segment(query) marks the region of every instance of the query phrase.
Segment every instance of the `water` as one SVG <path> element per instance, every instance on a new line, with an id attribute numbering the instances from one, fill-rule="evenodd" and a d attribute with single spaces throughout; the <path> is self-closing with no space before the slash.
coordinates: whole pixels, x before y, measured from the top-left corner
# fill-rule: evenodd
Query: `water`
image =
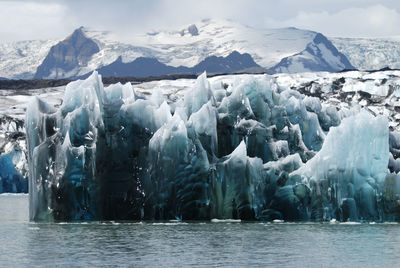
<path id="1" fill-rule="evenodd" d="M 218 221 L 181 223 L 177 222 L 149 223 L 119 223 L 111 222 L 38 224 L 28 222 L 28 195 L 0 195 L 0 267 L 53 267 L 57 266 L 74 267 L 100 267 L 104 266 L 123 267 L 180 267 L 185 266 L 208 267 L 358 267 L 398 267 L 400 263 L 400 225 L 387 223 L 383 224 L 280 223 L 243 223 Z"/>

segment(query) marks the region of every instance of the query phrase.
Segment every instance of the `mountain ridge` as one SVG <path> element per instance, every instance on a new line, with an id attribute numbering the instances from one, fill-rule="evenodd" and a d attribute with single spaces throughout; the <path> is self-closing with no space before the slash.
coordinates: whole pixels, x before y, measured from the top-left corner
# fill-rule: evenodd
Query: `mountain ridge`
<path id="1" fill-rule="evenodd" d="M 246 53 L 242 54 L 236 51 L 232 51 L 227 57 L 210 56 L 192 67 L 180 66 L 176 67 L 167 65 L 154 58 L 140 57 L 131 62 L 124 63 L 121 56 L 114 62 L 97 70 L 103 77 L 108 77 L 113 76 L 118 77 L 129 76 L 138 77 L 155 76 L 179 74 L 198 74 L 207 71 L 207 73 L 233 73 L 248 70 L 251 68 L 255 68 L 260 72 L 263 68 L 254 62 L 254 61 L 250 55 Z M 263 71 L 268 72 L 265 68 Z"/>
<path id="2" fill-rule="evenodd" d="M 297 29 L 293 27 L 277 29 L 257 29 L 231 21 L 210 19 L 198 22 L 180 30 L 172 31 L 157 31 L 150 33 L 132 36 L 133 40 L 124 42 L 118 40 L 114 34 L 110 32 L 95 31 L 85 27 L 80 27 L 64 40 L 50 43 L 43 43 L 44 47 L 51 46 L 46 54 L 33 55 L 29 57 L 36 57 L 35 64 L 28 67 L 23 64 L 23 55 L 19 56 L 20 60 L 12 72 L 6 70 L 6 66 L 0 67 L 0 75 L 9 78 L 37 78 L 46 79 L 79 77 L 94 70 L 102 68 L 115 62 L 120 58 L 121 63 L 129 63 L 138 58 L 156 58 L 159 62 L 169 66 L 176 67 L 182 66 L 192 68 L 210 56 L 221 57 L 226 57 L 234 51 L 243 54 L 248 53 L 256 63 L 263 68 L 272 68 L 278 64 L 285 58 L 293 56 L 306 50 L 308 46 L 312 46 L 315 38 L 319 33 L 313 31 Z M 330 71 L 340 71 L 342 66 L 347 66 L 343 61 L 345 56 L 333 59 L 337 62 L 327 62 L 318 58 L 318 54 L 307 53 L 304 57 L 317 64 L 324 63 L 317 67 L 305 68 L 296 71 L 304 72 L 321 70 Z M 28 47 L 26 54 L 35 54 Z M 217 68 L 216 72 L 225 73 L 222 69 Z M 37 68 L 36 72 L 32 72 L 33 68 Z"/>

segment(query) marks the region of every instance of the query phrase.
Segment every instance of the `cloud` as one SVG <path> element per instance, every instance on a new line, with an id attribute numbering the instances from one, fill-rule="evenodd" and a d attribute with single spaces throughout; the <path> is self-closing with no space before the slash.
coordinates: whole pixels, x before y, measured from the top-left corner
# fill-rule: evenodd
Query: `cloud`
<path id="1" fill-rule="evenodd" d="M 66 6 L 58 3 L 45 3 L 13 1 L 0 1 L 0 32 L 1 42 L 20 40 L 39 39 L 60 38 L 60 30 L 62 35 L 70 23 L 68 16 L 69 11 Z"/>
<path id="2" fill-rule="evenodd" d="M 109 1 L 76 1 L 64 1 L 70 10 L 75 10 L 71 16 L 75 17 L 75 21 L 80 21 L 76 27 L 81 25 L 98 30 L 110 30 L 116 34 L 120 40 L 132 40 L 136 34 L 142 34 L 154 30 L 179 30 L 205 18 L 233 19 L 241 22 L 246 23 L 246 16 L 240 16 L 244 13 L 252 13 L 254 16 L 254 11 L 248 12 L 243 12 L 249 4 L 241 0 L 223 0 L 219 1 L 211 0 L 194 1 L 180 0 L 169 0 L 123 1 L 119 0 Z M 262 18 L 261 13 L 256 16 Z"/>
<path id="3" fill-rule="evenodd" d="M 118 30 L 127 29 L 130 31 L 147 31 L 151 29 L 179 29 L 187 24 L 191 24 L 206 18 L 231 18 L 236 17 L 239 13 L 243 11 L 243 7 L 246 6 L 246 2 L 239 0 L 224 0 L 220 1 L 210 0 L 195 1 L 179 0 L 147 0 L 140 3 L 122 3 L 110 5 L 106 3 L 103 3 L 107 8 L 106 12 L 99 11 L 104 16 L 103 24 L 108 28 L 114 28 Z M 112 10 L 117 15 L 110 14 Z M 112 16 L 113 20 L 106 20 Z M 119 10 L 116 6 L 120 6 Z"/>
<path id="4" fill-rule="evenodd" d="M 79 26 L 86 26 L 99 30 L 110 30 L 129 39 L 136 34 L 161 29 L 180 29 L 204 18 L 231 19 L 257 28 L 270 27 L 286 27 L 291 26 L 318 31 L 330 36 L 381 36 L 400 35 L 400 13 L 400 3 L 396 0 L 385 0 L 385 5 L 374 5 L 375 0 L 325 0 L 321 1 L 309 0 L 298 1 L 292 0 L 246 0 L 206 0 L 198 1 L 176 0 L 133 0 L 129 1 L 117 0 L 88 0 L 84 1 L 72 0 L 0 0 L 0 42 L 19 40 L 64 38 Z"/>
<path id="5" fill-rule="evenodd" d="M 281 21 L 275 19 L 267 18 L 265 20 L 265 26 L 270 27 L 286 27 L 291 26 L 318 31 L 330 36 L 347 37 L 386 37 L 400 34 L 400 14 L 396 9 L 387 7 L 383 5 L 373 5 L 368 7 L 360 8 L 361 7 L 343 9 L 335 13 L 327 12 L 329 11 L 315 12 L 307 12 L 301 11 L 293 18 L 287 20 Z"/>

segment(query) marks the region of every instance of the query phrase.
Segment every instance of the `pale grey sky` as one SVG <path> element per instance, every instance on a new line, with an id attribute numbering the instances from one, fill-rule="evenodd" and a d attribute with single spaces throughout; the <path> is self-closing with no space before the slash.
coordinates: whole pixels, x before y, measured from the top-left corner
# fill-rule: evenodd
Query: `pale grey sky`
<path id="1" fill-rule="evenodd" d="M 274 28 L 291 26 L 318 31 L 328 36 L 357 37 L 373 37 L 400 36 L 400 1 L 396 0 L 379 1 L 367 0 L 278 0 L 173 0 L 134 0 L 130 1 L 114 0 L 89 0 L 85 1 L 71 0 L 62 0 L 54 1 L 46 0 L 32 1 L 20 0 L 6 1 L 0 0 L 0 42 L 5 42 L 18 40 L 63 38 L 80 26 L 87 26 L 94 29 L 115 31 L 125 35 L 145 32 L 156 29 L 178 29 L 205 18 L 231 19 L 258 28 Z"/>

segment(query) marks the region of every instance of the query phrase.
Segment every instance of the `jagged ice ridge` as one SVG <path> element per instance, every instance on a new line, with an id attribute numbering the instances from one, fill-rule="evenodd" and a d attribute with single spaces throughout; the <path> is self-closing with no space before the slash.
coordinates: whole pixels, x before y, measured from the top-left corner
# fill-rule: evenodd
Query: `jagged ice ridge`
<path id="1" fill-rule="evenodd" d="M 192 88 L 167 99 L 161 89 L 154 89 L 151 96 L 138 95 L 130 84 L 115 84 L 104 88 L 99 75 L 95 71 L 88 79 L 72 82 L 66 87 L 63 104 L 56 109 L 35 97 L 28 106 L 25 123 L 27 133 L 30 200 L 30 218 L 34 220 L 55 221 L 78 220 L 160 220 L 225 219 L 236 218 L 244 220 L 357 220 L 399 220 L 399 190 L 398 175 L 389 173 L 389 131 L 387 119 L 383 116 L 374 116 L 362 110 L 350 109 L 327 109 L 318 98 L 306 96 L 295 90 L 279 86 L 274 76 L 238 76 L 229 84 L 210 83 L 204 74 L 200 76 Z"/>

